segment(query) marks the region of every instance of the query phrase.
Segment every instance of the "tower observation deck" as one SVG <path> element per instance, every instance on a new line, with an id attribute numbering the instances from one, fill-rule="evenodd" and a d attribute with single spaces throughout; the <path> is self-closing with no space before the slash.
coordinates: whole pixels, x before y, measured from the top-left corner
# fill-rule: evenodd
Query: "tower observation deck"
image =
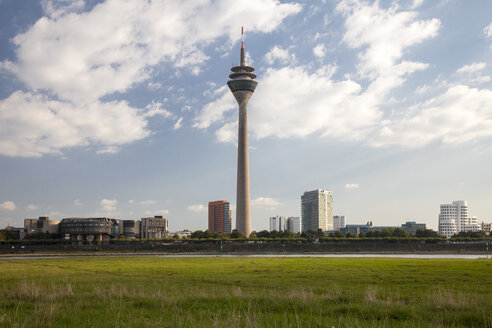
<path id="1" fill-rule="evenodd" d="M 239 106 L 238 139 L 238 163 L 237 178 L 236 213 L 236 228 L 239 232 L 243 232 L 247 237 L 251 232 L 250 195 L 249 172 L 248 137 L 247 130 L 247 105 L 249 100 L 256 88 L 258 82 L 254 80 L 256 76 L 253 72 L 254 68 L 245 64 L 244 34 L 242 28 L 242 40 L 240 60 L 240 65 L 232 68 L 232 72 L 229 76 L 230 79 L 227 83 L 230 89 L 237 101 Z"/>

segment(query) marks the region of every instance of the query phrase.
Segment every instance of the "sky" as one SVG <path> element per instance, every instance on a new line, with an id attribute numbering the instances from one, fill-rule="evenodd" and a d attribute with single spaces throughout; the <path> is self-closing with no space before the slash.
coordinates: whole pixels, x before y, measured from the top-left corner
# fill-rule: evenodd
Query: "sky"
<path id="1" fill-rule="evenodd" d="M 248 65 L 254 66 L 259 84 L 248 106 L 252 230 L 268 229 L 269 216 L 300 216 L 300 196 L 307 190 L 328 189 L 334 194 L 334 215 L 345 215 L 347 224 L 399 225 L 412 219 L 436 230 L 440 204 L 467 199 L 470 214 L 485 222 L 492 222 L 492 2 L 488 0 L 386 0 L 374 1 L 352 0 L 300 1 L 257 0 L 23 0 L 0 0 L 0 226 L 23 226 L 23 219 L 47 215 L 52 218 L 99 216 L 131 220 L 160 214 L 168 218 L 170 231 L 207 229 L 207 202 L 227 199 L 235 209 L 238 105 L 226 85 L 231 67 L 239 63 L 241 25 L 244 29 Z"/>

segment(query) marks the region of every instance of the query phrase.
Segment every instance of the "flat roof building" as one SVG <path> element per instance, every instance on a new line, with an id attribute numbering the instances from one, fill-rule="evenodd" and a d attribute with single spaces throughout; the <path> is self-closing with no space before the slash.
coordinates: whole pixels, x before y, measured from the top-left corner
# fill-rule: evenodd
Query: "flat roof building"
<path id="1" fill-rule="evenodd" d="M 302 232 L 311 230 L 318 231 L 320 228 L 322 231 L 333 230 L 333 196 L 332 192 L 327 190 L 318 189 L 311 191 L 307 191 L 301 196 Z"/>
<path id="2" fill-rule="evenodd" d="M 208 231 L 215 232 L 232 233 L 232 223 L 230 205 L 228 201 L 223 200 L 208 202 Z"/>
<path id="3" fill-rule="evenodd" d="M 166 238 L 168 230 L 168 223 L 167 219 L 162 216 L 153 216 L 155 217 L 141 218 L 141 228 L 140 233 L 141 239 L 162 239 Z"/>

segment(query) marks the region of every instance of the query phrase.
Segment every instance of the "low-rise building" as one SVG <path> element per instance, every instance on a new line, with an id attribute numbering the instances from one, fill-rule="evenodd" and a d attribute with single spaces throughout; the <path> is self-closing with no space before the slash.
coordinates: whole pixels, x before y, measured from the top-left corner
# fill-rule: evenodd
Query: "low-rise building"
<path id="1" fill-rule="evenodd" d="M 122 222 L 123 221 L 109 218 L 64 218 L 59 224 L 59 233 L 66 239 L 91 242 L 93 241 L 98 242 L 107 241 L 113 238 L 118 238 L 122 231 Z"/>
<path id="2" fill-rule="evenodd" d="M 59 225 L 60 221 L 49 220 L 49 217 L 44 216 L 37 219 L 33 218 L 28 218 L 24 219 L 24 227 L 28 234 L 39 232 L 46 233 L 58 233 Z"/>
<path id="3" fill-rule="evenodd" d="M 140 230 L 141 222 L 138 220 L 123 220 L 123 231 L 122 235 L 126 238 L 132 239 L 139 238 L 140 238 Z"/>
<path id="4" fill-rule="evenodd" d="M 402 224 L 401 228 L 408 232 L 410 234 L 415 235 L 418 229 L 419 230 L 426 230 L 426 224 L 424 223 L 417 223 L 414 221 L 408 221 L 404 224 Z"/>
<path id="5" fill-rule="evenodd" d="M 162 239 L 167 237 L 168 227 L 168 223 L 167 219 L 162 216 L 153 216 L 155 217 L 141 218 L 141 228 L 140 233 L 141 239 Z"/>
<path id="6" fill-rule="evenodd" d="M 487 235 L 490 235 L 491 230 L 492 226 L 492 223 L 486 223 L 482 222 L 481 224 L 481 228 L 483 232 L 484 231 Z"/>

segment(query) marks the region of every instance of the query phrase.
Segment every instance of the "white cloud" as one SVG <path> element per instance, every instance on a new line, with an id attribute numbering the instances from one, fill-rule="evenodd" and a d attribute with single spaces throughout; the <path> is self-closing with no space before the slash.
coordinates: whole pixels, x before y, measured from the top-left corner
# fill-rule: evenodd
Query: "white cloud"
<path id="1" fill-rule="evenodd" d="M 395 3 L 388 9 L 379 8 L 379 1 L 370 4 L 356 0 L 344 0 L 337 5 L 337 12 L 346 18 L 345 24 L 346 32 L 343 37 L 344 42 L 354 49 L 360 49 L 358 67 L 358 78 L 369 81 L 365 89 L 347 75 L 344 80 L 335 80 L 333 76 L 337 68 L 335 65 L 325 65 L 314 71 L 311 67 L 293 65 L 281 68 L 269 68 L 259 79 L 259 85 L 249 104 L 249 128 L 254 137 L 259 139 L 271 136 L 282 138 L 293 137 L 304 137 L 314 133 L 347 140 L 365 140 L 377 129 L 384 114 L 381 108 L 389 103 L 387 97 L 390 92 L 404 83 L 408 75 L 427 68 L 427 64 L 403 59 L 404 50 L 436 35 L 441 22 L 436 19 L 418 21 L 416 12 L 400 11 Z M 216 99 L 204 106 L 195 119 L 194 127 L 207 128 L 216 122 L 221 124 L 216 133 L 217 138 L 222 141 L 235 140 L 234 123 L 236 119 L 236 103 L 228 90 L 223 86 L 220 93 L 218 89 Z"/>
<path id="2" fill-rule="evenodd" d="M 417 62 L 401 61 L 404 49 L 436 36 L 441 23 L 438 19 L 424 20 L 417 20 L 417 13 L 409 11 L 398 11 L 398 5 L 394 2 L 389 9 L 380 9 L 378 1 L 370 4 L 356 0 L 343 0 L 337 6 L 337 11 L 346 17 L 345 26 L 347 30 L 343 38 L 348 45 L 353 48 L 365 48 L 359 55 L 359 76 L 373 80 L 368 89 L 374 96 L 380 98 L 387 94 L 389 90 L 401 85 L 405 81 L 404 76 L 425 68 L 429 65 Z"/>
<path id="3" fill-rule="evenodd" d="M 217 130 L 216 129 L 215 135 L 218 141 L 226 143 L 232 143 L 237 145 L 238 122 L 237 120 L 236 121 L 225 123 L 222 127 Z"/>
<path id="4" fill-rule="evenodd" d="M 182 125 L 183 117 L 179 117 L 179 118 L 176 122 L 173 127 L 174 130 L 176 130 L 180 129 Z"/>
<path id="5" fill-rule="evenodd" d="M 0 204 L 0 209 L 12 211 L 16 209 L 16 204 L 14 202 L 10 201 L 6 201 Z"/>
<path id="6" fill-rule="evenodd" d="M 492 37 L 492 23 L 489 24 L 489 25 L 485 27 L 483 31 L 486 37 Z"/>
<path id="7" fill-rule="evenodd" d="M 112 213 L 116 211 L 118 202 L 116 199 L 102 199 L 100 203 L 102 210 L 106 213 Z"/>
<path id="8" fill-rule="evenodd" d="M 129 204 L 133 204 L 134 202 L 134 200 L 129 200 L 128 202 Z"/>
<path id="9" fill-rule="evenodd" d="M 359 183 L 348 183 L 345 185 L 345 189 L 358 189 L 359 187 Z"/>
<path id="10" fill-rule="evenodd" d="M 146 106 L 146 112 L 143 117 L 153 117 L 157 115 L 164 117 L 162 118 L 167 118 L 172 116 L 172 114 L 167 110 L 162 108 L 163 104 L 163 103 L 152 101 L 152 103 Z"/>
<path id="11" fill-rule="evenodd" d="M 425 0 L 414 0 L 411 6 L 411 9 L 415 9 L 421 7 L 424 1 Z"/>
<path id="12" fill-rule="evenodd" d="M 313 49 L 313 54 L 318 58 L 322 58 L 324 57 L 326 52 L 325 45 L 323 44 L 317 44 Z"/>
<path id="13" fill-rule="evenodd" d="M 30 204 L 25 208 L 29 211 L 37 210 L 39 207 L 39 206 L 32 204 Z"/>
<path id="14" fill-rule="evenodd" d="M 16 56 L 14 63 L 6 60 L 0 63 L 0 68 L 11 72 L 27 86 L 28 91 L 18 91 L 0 101 L 0 154 L 11 156 L 39 157 L 45 154 L 60 153 L 65 148 L 94 145 L 98 147 L 98 153 L 110 153 L 118 150 L 120 146 L 148 136 L 147 120 L 156 115 L 167 117 L 172 115 L 158 103 L 154 103 L 144 111 L 130 107 L 125 101 L 101 102 L 102 97 L 125 92 L 150 78 L 156 65 L 171 67 L 182 70 L 187 69 L 193 74 L 199 74 L 199 66 L 209 58 L 203 51 L 207 46 L 224 36 L 228 37 L 230 45 L 236 39 L 242 23 L 252 32 L 268 33 L 276 29 L 285 17 L 298 13 L 302 7 L 294 3 L 280 3 L 276 0 L 209 1 L 179 0 L 134 1 L 103 1 L 84 13 L 85 1 L 43 0 L 41 4 L 48 17 L 42 17 L 23 33 L 12 38 Z M 166 87 L 156 83 L 148 82 L 148 88 Z"/>
<path id="15" fill-rule="evenodd" d="M 85 205 L 78 199 L 75 199 L 73 202 L 74 205 L 77 206 L 81 206 Z"/>
<path id="16" fill-rule="evenodd" d="M 468 65 L 464 65 L 464 66 L 457 70 L 457 73 L 462 74 L 469 73 L 473 73 L 478 72 L 482 70 L 486 67 L 486 63 L 482 62 L 475 62 L 473 63 Z"/>
<path id="17" fill-rule="evenodd" d="M 162 88 L 162 84 L 158 82 L 154 82 L 150 81 L 149 83 L 148 81 L 147 87 L 151 90 L 158 90 Z"/>
<path id="18" fill-rule="evenodd" d="M 277 62 L 281 64 L 293 64 L 295 61 L 295 55 L 290 53 L 288 49 L 285 49 L 280 47 L 276 45 L 276 46 L 272 47 L 265 55 L 265 59 L 269 65 L 273 65 L 276 61 Z"/>
<path id="19" fill-rule="evenodd" d="M 464 66 L 458 69 L 456 73 L 462 76 L 462 82 L 467 81 L 465 82 L 471 85 L 476 85 L 488 82 L 492 79 L 486 75 L 482 75 L 481 72 L 486 68 L 486 63 L 482 62 L 476 62 L 471 64 Z"/>
<path id="20" fill-rule="evenodd" d="M 146 200 L 138 202 L 139 205 L 143 205 L 145 206 L 152 205 L 158 203 L 154 200 Z"/>
<path id="21" fill-rule="evenodd" d="M 187 210 L 195 212 L 206 212 L 208 208 L 205 206 L 201 204 L 195 204 L 187 207 Z"/>
<path id="22" fill-rule="evenodd" d="M 147 122 L 142 116 L 137 109 L 130 107 L 126 101 L 102 103 L 98 101 L 77 106 L 69 102 L 51 100 L 47 97 L 42 95 L 28 92 L 17 91 L 4 100 L 0 100 L 0 154 L 10 156 L 33 157 L 39 157 L 45 154 L 59 154 L 64 149 L 69 147 L 86 146 L 93 144 L 100 149 L 105 149 L 109 146 L 118 146 L 144 138 L 150 133 L 147 128 Z"/>
<path id="23" fill-rule="evenodd" d="M 358 103 L 361 89 L 360 85 L 352 81 L 334 82 L 331 77 L 337 67 L 329 66 L 324 66 L 311 73 L 307 67 L 285 67 L 281 69 L 269 69 L 263 77 L 251 101 L 250 119 L 251 123 L 250 127 L 255 137 L 260 138 L 275 136 L 280 138 L 293 137 L 304 137 L 318 131 L 326 135 L 353 138 L 358 138 L 363 130 L 377 121 L 379 114 L 369 101 Z"/>
<path id="24" fill-rule="evenodd" d="M 237 107 L 237 103 L 232 94 L 226 85 L 219 88 L 213 94 L 220 96 L 215 100 L 204 106 L 198 115 L 194 119 L 195 123 L 192 127 L 203 129 L 208 128 L 212 123 L 217 122 L 222 120 L 225 112 L 229 111 Z"/>
<path id="25" fill-rule="evenodd" d="M 428 90 L 429 92 L 430 87 L 426 85 L 422 85 L 424 86 L 420 86 L 416 88 L 415 93 L 420 94 L 425 94 Z"/>
<path id="26" fill-rule="evenodd" d="M 54 18 L 57 18 L 63 15 L 73 12 L 77 12 L 83 10 L 85 6 L 85 0 L 41 0 L 41 5 L 43 10 L 45 14 Z"/>
<path id="27" fill-rule="evenodd" d="M 436 141 L 448 144 L 460 144 L 480 138 L 492 136 L 492 98 L 492 90 L 472 88 L 462 85 L 457 85 L 449 88 L 445 93 L 418 105 L 406 112 L 404 117 L 393 122 L 388 122 L 386 126 L 382 127 L 376 136 L 372 137 L 369 143 L 375 146 L 400 145 L 411 147 L 420 147 Z"/>
<path id="28" fill-rule="evenodd" d="M 247 25 L 250 32 L 272 32 L 286 16 L 298 13 L 301 9 L 301 5 L 290 3 L 282 4 L 275 0 L 250 0 L 236 1 L 220 0 L 215 2 L 186 0 L 161 0 L 152 2 L 142 1 L 106 1 L 93 7 L 91 11 L 78 14 L 62 15 L 56 18 L 43 17 L 24 33 L 16 36 L 13 40 L 16 49 L 17 59 L 14 70 L 18 77 L 34 90 L 41 89 L 50 90 L 62 98 L 74 101 L 90 101 L 115 92 L 124 92 L 133 85 L 149 78 L 152 66 L 163 62 L 179 68 L 200 64 L 208 58 L 203 52 L 203 48 L 225 34 L 231 40 L 236 40 L 241 24 Z M 54 4 L 53 0 L 45 3 Z"/>
<path id="29" fill-rule="evenodd" d="M 268 197 L 258 197 L 258 198 L 251 200 L 251 204 L 253 207 L 269 209 L 274 209 L 283 204 L 276 200 L 272 198 Z"/>

